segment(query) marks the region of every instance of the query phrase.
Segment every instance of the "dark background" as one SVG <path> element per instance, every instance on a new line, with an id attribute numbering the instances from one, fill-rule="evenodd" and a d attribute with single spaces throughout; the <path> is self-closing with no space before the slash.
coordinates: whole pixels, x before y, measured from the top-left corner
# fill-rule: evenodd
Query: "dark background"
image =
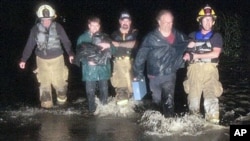
<path id="1" fill-rule="evenodd" d="M 175 17 L 175 27 L 187 34 L 194 30 L 198 30 L 198 25 L 196 21 L 197 14 L 201 8 L 208 4 L 213 7 L 219 19 L 222 14 L 232 15 L 236 14 L 242 16 L 241 27 L 243 35 L 242 42 L 242 46 L 245 50 L 242 59 L 246 59 L 250 53 L 248 43 L 250 39 L 249 33 L 250 17 L 250 0 L 48 0 L 44 1 L 38 0 L 1 0 L 0 5 L 0 14 L 1 18 L 0 28 L 1 32 L 0 39 L 0 93 L 0 108 L 5 107 L 16 102 L 30 103 L 31 104 L 38 103 L 38 95 L 34 94 L 38 92 L 36 79 L 32 72 L 35 67 L 35 59 L 33 54 L 27 63 L 27 66 L 25 70 L 20 70 L 18 65 L 31 28 L 37 22 L 36 11 L 39 5 L 44 2 L 53 6 L 57 14 L 57 21 L 63 25 L 71 41 L 74 50 L 77 38 L 86 28 L 86 20 L 91 15 L 96 15 L 101 18 L 103 31 L 109 34 L 117 28 L 118 24 L 119 13 L 124 9 L 128 9 L 133 17 L 133 24 L 139 31 L 139 41 L 151 30 L 156 26 L 155 17 L 156 13 L 161 9 L 166 8 L 173 10 Z M 80 70 L 69 64 L 70 74 L 76 74 L 70 76 L 73 81 L 72 83 L 80 82 Z"/>

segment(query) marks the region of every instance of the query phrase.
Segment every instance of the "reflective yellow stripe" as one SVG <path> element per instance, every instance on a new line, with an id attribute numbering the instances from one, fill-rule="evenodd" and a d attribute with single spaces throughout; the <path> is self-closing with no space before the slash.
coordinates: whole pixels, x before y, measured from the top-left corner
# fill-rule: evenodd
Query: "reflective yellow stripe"
<path id="1" fill-rule="evenodd" d="M 116 60 L 121 60 L 125 59 L 126 60 L 130 60 L 130 57 L 128 56 L 124 56 L 122 57 L 115 57 Z"/>

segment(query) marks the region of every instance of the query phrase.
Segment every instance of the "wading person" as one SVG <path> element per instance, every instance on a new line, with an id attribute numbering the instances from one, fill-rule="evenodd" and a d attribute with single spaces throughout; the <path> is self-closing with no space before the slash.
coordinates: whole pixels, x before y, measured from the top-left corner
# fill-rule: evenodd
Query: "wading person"
<path id="1" fill-rule="evenodd" d="M 115 88 L 116 96 L 117 103 L 126 103 L 130 97 L 131 97 L 133 92 L 132 89 L 132 62 L 133 58 L 132 53 L 134 50 L 132 49 L 136 47 L 136 40 L 138 32 L 137 30 L 132 27 L 132 20 L 130 14 L 126 11 L 122 11 L 119 20 L 119 29 L 113 32 L 111 36 L 113 42 L 112 42 L 116 49 L 115 53 L 113 55 L 113 71 L 111 79 L 111 83 L 114 88 Z"/>
<path id="2" fill-rule="evenodd" d="M 22 70 L 26 67 L 26 62 L 31 55 L 35 47 L 36 61 L 37 68 L 36 70 L 38 82 L 40 83 L 39 89 L 40 91 L 40 95 L 41 107 L 46 108 L 52 108 L 53 104 L 51 85 L 55 88 L 57 97 L 58 104 L 64 104 L 67 99 L 67 89 L 68 69 L 65 65 L 61 43 L 63 44 L 64 48 L 69 56 L 70 63 L 72 63 L 73 57 L 73 53 L 71 49 L 71 43 L 62 26 L 58 23 L 53 20 L 56 18 L 55 10 L 51 6 L 47 5 L 43 5 L 39 7 L 36 13 L 40 21 L 32 28 L 26 45 L 23 52 L 20 64 L 19 65 Z"/>
<path id="3" fill-rule="evenodd" d="M 203 94 L 205 115 L 206 120 L 215 123 L 219 123 L 219 103 L 218 98 L 222 93 L 223 91 L 221 83 L 219 81 L 219 77 L 217 65 L 219 60 L 219 56 L 222 51 L 223 42 L 220 34 L 212 30 L 215 23 L 216 17 L 214 10 L 208 5 L 201 9 L 198 15 L 197 20 L 199 23 L 200 29 L 199 31 L 190 33 L 189 37 L 193 40 L 189 43 L 187 51 L 189 51 L 184 55 L 183 59 L 188 61 L 189 63 L 187 71 L 187 79 L 183 82 L 185 91 L 188 95 L 188 104 L 189 110 L 191 114 L 199 114 L 200 110 L 200 103 L 202 94 Z"/>
<path id="4" fill-rule="evenodd" d="M 111 54 L 110 48 L 111 44 L 111 41 L 106 34 L 105 34 L 100 31 L 101 27 L 101 22 L 100 18 L 96 17 L 92 17 L 88 19 L 88 30 L 86 31 L 81 35 L 79 37 L 77 41 L 76 57 L 76 61 L 77 61 L 81 62 L 82 74 L 82 81 L 85 81 L 86 93 L 88 101 L 88 105 L 89 111 L 90 113 L 94 113 L 96 109 L 95 98 L 95 94 L 97 90 L 98 85 L 100 94 L 99 98 L 100 100 L 103 105 L 107 104 L 108 92 L 108 80 L 110 79 L 111 75 L 111 66 L 110 62 Z"/>
<path id="5" fill-rule="evenodd" d="M 174 115 L 174 94 L 176 78 L 176 73 L 179 68 L 184 67 L 183 54 L 187 46 L 188 41 L 187 36 L 183 34 L 174 28 L 173 27 L 174 17 L 171 11 L 167 10 L 161 10 L 158 14 L 156 18 L 158 23 L 158 27 L 147 35 L 143 41 L 136 56 L 136 58 L 133 67 L 134 75 L 134 79 L 139 80 L 143 78 L 144 70 L 144 65 L 147 61 L 147 76 L 149 79 L 149 85 L 152 92 L 152 100 L 154 107 L 162 111 L 165 117 L 170 117 Z"/>

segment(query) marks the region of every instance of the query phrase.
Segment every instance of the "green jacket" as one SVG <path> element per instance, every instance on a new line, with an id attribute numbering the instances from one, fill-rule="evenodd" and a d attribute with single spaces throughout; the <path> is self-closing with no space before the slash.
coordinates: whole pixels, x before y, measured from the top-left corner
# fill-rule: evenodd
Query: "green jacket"
<path id="1" fill-rule="evenodd" d="M 92 66 L 88 64 L 88 62 L 87 58 L 81 58 L 80 61 L 81 61 L 82 71 L 82 81 L 93 81 L 106 80 L 110 79 L 111 75 L 111 68 L 110 59 L 108 59 L 106 64 Z M 87 43 L 92 43 L 92 39 L 90 33 L 87 31 L 80 35 L 77 41 L 77 47 L 79 48 L 82 44 Z M 109 49 L 114 50 L 114 48 L 113 46 Z M 77 48 L 76 51 L 78 50 Z"/>

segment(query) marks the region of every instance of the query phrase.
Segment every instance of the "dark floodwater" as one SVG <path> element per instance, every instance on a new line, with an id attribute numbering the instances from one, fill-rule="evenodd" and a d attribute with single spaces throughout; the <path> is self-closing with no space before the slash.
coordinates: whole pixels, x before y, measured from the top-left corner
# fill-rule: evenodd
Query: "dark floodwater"
<path id="1" fill-rule="evenodd" d="M 138 125 L 135 119 L 107 117 L 107 118 L 84 117 L 80 115 L 68 116 L 56 115 L 43 113 L 34 116 L 26 125 L 22 125 L 22 121 L 16 121 L 12 123 L 1 124 L 0 135 L 0 140 L 31 141 L 119 141 L 123 140 L 130 141 L 158 141 L 162 140 L 183 141 L 202 141 L 228 141 L 229 139 L 228 133 L 228 129 L 218 130 L 214 130 L 202 135 L 198 136 L 172 136 L 160 137 L 151 135 L 145 135 Z"/>
<path id="2" fill-rule="evenodd" d="M 1 48 L 1 67 L 0 72 L 1 76 L 0 81 L 1 86 L 0 91 L 0 140 L 41 141 L 76 141 L 81 140 L 100 141 L 98 140 L 117 141 L 123 140 L 130 141 L 158 141 L 162 140 L 183 141 L 229 141 L 229 125 L 234 124 L 250 124 L 250 107 L 249 64 L 250 61 L 245 60 L 245 62 L 241 60 L 235 62 L 229 59 L 222 60 L 219 69 L 221 76 L 221 80 L 225 91 L 220 99 L 221 125 L 226 128 L 209 130 L 206 128 L 198 131 L 203 133 L 195 136 L 191 135 L 193 134 L 162 136 L 155 134 L 148 134 L 146 129 L 141 126 L 139 121 L 143 113 L 148 107 L 144 105 L 135 110 L 136 116 L 132 117 L 126 117 L 108 116 L 104 117 L 92 116 L 87 115 L 87 105 L 86 100 L 81 101 L 86 98 L 84 85 L 81 81 L 81 72 L 79 68 L 73 65 L 67 64 L 69 68 L 70 72 L 69 80 L 68 105 L 61 107 L 56 106 L 50 110 L 39 109 L 38 86 L 35 76 L 32 72 L 35 68 L 34 59 L 34 54 L 27 63 L 28 66 L 26 70 L 20 70 L 18 67 L 18 62 L 23 48 L 16 48 L 17 44 L 25 44 L 25 38 L 20 36 L 18 42 L 10 42 L 11 40 L 5 42 L 5 48 Z M 187 111 L 186 100 L 186 95 L 183 91 L 182 83 L 185 76 L 185 68 L 178 72 L 175 101 L 176 107 L 176 112 L 180 115 Z M 113 87 L 110 87 L 110 96 L 114 95 Z M 150 97 L 148 94 L 144 102 L 150 101 Z M 76 102 L 80 100 L 81 102 Z"/>
<path id="3" fill-rule="evenodd" d="M 222 75 L 225 89 L 227 89 L 220 100 L 221 114 L 221 124 L 223 128 L 216 128 L 211 130 L 207 127 L 200 131 L 200 135 L 193 136 L 192 134 L 183 135 L 178 135 L 160 136 L 156 134 L 147 134 L 147 129 L 144 129 L 140 124 L 140 119 L 144 111 L 148 108 L 146 104 L 151 100 L 149 94 L 144 100 L 145 104 L 139 105 L 135 111 L 135 116 L 129 117 L 121 117 L 112 115 L 103 117 L 87 115 L 87 108 L 86 97 L 84 91 L 84 85 L 80 80 L 80 69 L 74 66 L 70 66 L 69 89 L 69 100 L 67 105 L 63 106 L 55 105 L 53 109 L 47 110 L 39 108 L 38 91 L 36 79 L 30 70 L 21 71 L 17 69 L 5 74 L 5 87 L 1 89 L 0 130 L 0 140 L 8 140 L 33 141 L 37 140 L 42 141 L 76 141 L 80 140 L 93 141 L 119 141 L 123 140 L 130 141 L 158 141 L 162 140 L 185 141 L 229 141 L 229 124 L 249 124 L 250 122 L 249 118 L 250 104 L 249 90 L 249 86 L 247 81 L 243 79 L 236 79 L 236 77 L 241 77 L 239 73 L 234 74 L 221 70 L 221 72 L 229 73 L 227 75 Z M 178 75 L 175 102 L 176 100 L 176 112 L 180 114 L 187 111 L 186 102 L 186 96 L 183 92 L 181 83 L 185 75 L 185 70 L 179 70 Z M 238 119 L 240 116 L 247 117 L 242 121 Z M 113 94 L 112 88 L 110 88 L 111 92 L 110 96 L 114 95 Z M 233 79 L 229 79 L 229 74 L 231 75 Z"/>

